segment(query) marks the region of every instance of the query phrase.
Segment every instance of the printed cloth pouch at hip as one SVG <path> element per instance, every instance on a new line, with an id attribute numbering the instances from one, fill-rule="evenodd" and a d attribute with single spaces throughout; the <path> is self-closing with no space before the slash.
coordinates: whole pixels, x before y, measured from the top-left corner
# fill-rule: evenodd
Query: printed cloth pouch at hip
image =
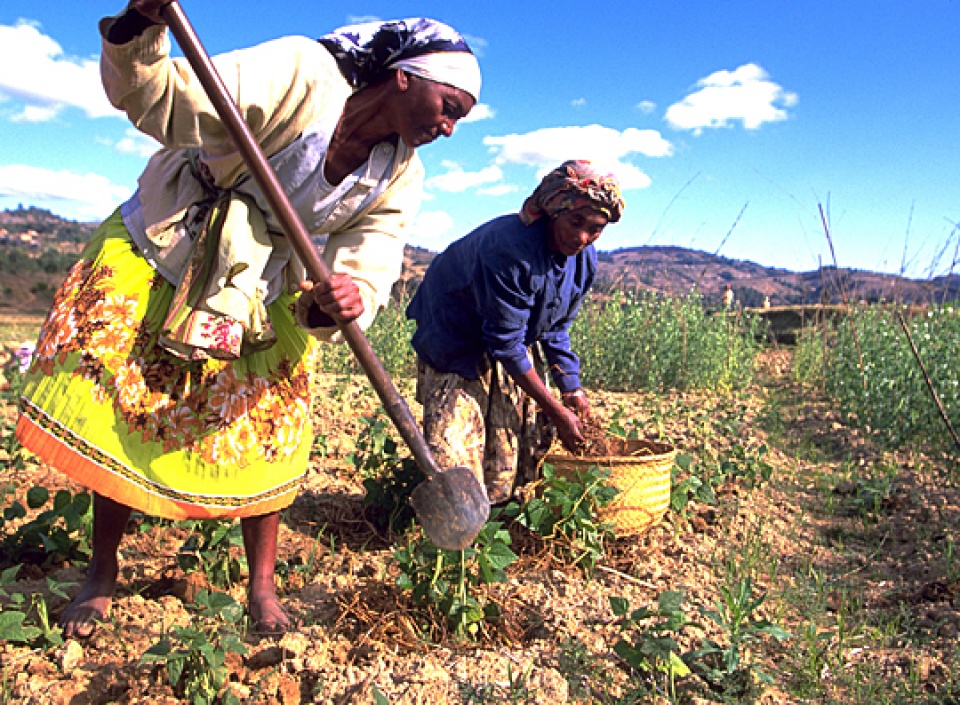
<path id="1" fill-rule="evenodd" d="M 163 325 L 160 342 L 171 353 L 185 359 L 236 359 L 245 354 L 270 347 L 277 340 L 264 304 L 264 289 L 258 285 L 263 266 L 251 266 L 251 262 L 265 263 L 273 246 L 262 215 L 253 201 L 225 189 L 216 199 L 198 210 L 195 227 L 198 231 L 191 256 L 172 300 Z M 248 232 L 250 237 L 232 238 L 225 233 Z M 213 277 L 217 262 L 226 269 Z"/>

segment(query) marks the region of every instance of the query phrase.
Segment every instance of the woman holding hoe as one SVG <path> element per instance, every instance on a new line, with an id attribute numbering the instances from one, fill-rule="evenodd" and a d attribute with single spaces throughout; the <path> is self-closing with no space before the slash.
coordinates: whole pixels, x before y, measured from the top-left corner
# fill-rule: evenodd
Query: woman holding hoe
<path id="1" fill-rule="evenodd" d="M 312 443 L 310 387 L 317 339 L 338 341 L 338 323 L 354 320 L 367 327 L 387 298 L 403 264 L 402 230 L 419 209 L 424 172 L 414 149 L 451 132 L 479 99 L 480 75 L 477 62 L 459 33 L 432 19 L 413 19 L 349 26 L 320 38 L 286 37 L 214 58 L 215 65 L 309 232 L 328 235 L 323 257 L 332 274 L 327 284 L 306 282 L 302 267 L 187 62 L 169 57 L 170 43 L 159 12 L 167 0 L 132 0 L 121 15 L 102 20 L 102 79 L 109 98 L 141 130 L 164 145 L 149 161 L 135 195 L 103 223 L 58 292 L 41 334 L 23 397 L 17 434 L 24 446 L 95 492 L 93 552 L 85 584 L 59 620 L 67 637 L 87 637 L 104 615 L 117 584 L 119 543 L 132 510 L 167 518 L 240 518 L 249 568 L 248 611 L 259 632 L 280 632 L 292 625 L 278 600 L 274 578 L 279 512 L 294 500 Z"/>
<path id="2" fill-rule="evenodd" d="M 440 465 L 470 467 L 485 484 L 490 501 L 495 504 L 509 499 L 517 479 L 532 481 L 540 461 L 554 438 L 543 416 L 551 422 L 565 447 L 574 452 L 583 441 L 581 419 L 590 415 L 590 405 L 581 387 L 579 359 L 571 349 L 568 330 L 596 276 L 597 256 L 593 245 L 608 223 L 619 221 L 624 205 L 616 178 L 600 173 L 587 161 L 568 161 L 547 174 L 519 212 L 492 220 L 455 242 L 433 260 L 406 313 L 418 323 L 412 342 L 419 358 L 417 397 L 423 407 L 424 435 Z M 545 386 L 545 364 L 559 390 L 560 400 Z"/>

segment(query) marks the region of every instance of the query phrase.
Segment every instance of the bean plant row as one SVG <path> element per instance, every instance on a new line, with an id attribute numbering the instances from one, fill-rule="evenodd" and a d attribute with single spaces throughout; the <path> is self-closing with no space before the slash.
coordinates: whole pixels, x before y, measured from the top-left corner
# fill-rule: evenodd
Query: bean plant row
<path id="1" fill-rule="evenodd" d="M 878 307 L 857 307 L 847 316 L 819 327 L 806 330 L 799 340 L 794 362 L 795 374 L 800 381 L 820 386 L 835 399 L 848 421 L 870 430 L 877 439 L 893 446 L 922 443 L 946 449 L 953 443 L 923 374 L 924 368 L 954 429 L 960 428 L 960 309 L 951 304 L 932 308 L 919 315 L 904 319 L 923 364 L 921 368 L 902 329 L 895 309 Z"/>
<path id="2" fill-rule="evenodd" d="M 756 316 L 741 312 L 713 312 L 696 293 L 680 297 L 668 297 L 649 292 L 616 292 L 610 297 L 595 296 L 586 301 L 571 330 L 572 348 L 581 356 L 584 382 L 588 387 L 613 391 L 646 390 L 650 391 L 702 389 L 724 391 L 745 386 L 752 379 L 755 355 L 760 349 L 760 320 Z"/>
<path id="3" fill-rule="evenodd" d="M 709 309 L 700 296 L 668 297 L 648 293 L 615 292 L 611 297 L 598 293 L 588 297 L 570 331 L 573 349 L 581 358 L 583 383 L 591 388 L 608 391 L 662 391 L 666 389 L 706 389 L 722 391 L 745 386 L 752 379 L 755 355 L 760 349 L 760 320 L 755 316 L 738 312 L 717 314 Z M 408 299 L 394 300 L 379 313 L 367 334 L 384 367 L 391 375 L 413 377 L 416 371 L 416 357 L 408 343 L 415 329 L 415 323 L 406 319 L 404 313 Z M 322 346 L 320 367 L 325 371 L 338 374 L 355 374 L 361 372 L 347 346 Z"/>

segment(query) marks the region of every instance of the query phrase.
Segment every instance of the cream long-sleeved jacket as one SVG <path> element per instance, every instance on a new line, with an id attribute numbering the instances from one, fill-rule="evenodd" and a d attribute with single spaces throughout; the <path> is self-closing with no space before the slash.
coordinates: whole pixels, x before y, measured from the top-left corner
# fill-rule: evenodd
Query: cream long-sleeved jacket
<path id="1" fill-rule="evenodd" d="M 218 187 L 233 189 L 254 199 L 264 212 L 270 243 L 249 254 L 255 270 L 265 272 L 261 284 L 267 304 L 285 289 L 293 291 L 304 276 L 304 269 L 284 238 L 194 72 L 185 60 L 172 58 L 166 28 L 151 27 L 129 42 L 118 46 L 104 40 L 101 61 L 102 82 L 112 105 L 125 112 L 138 129 L 164 145 L 151 159 L 138 181 L 138 201 L 128 222 L 137 224 L 144 232 L 148 257 L 167 278 L 180 276 L 185 260 L 174 256 L 163 261 L 162 254 L 169 249 L 191 206 L 207 196 L 190 166 L 187 154 L 195 149 Z M 352 91 L 329 52 L 315 40 L 304 37 L 286 37 L 213 58 L 217 71 L 268 158 L 288 148 L 311 126 L 327 121 L 332 132 Z M 404 243 L 402 232 L 421 206 L 424 167 L 412 149 L 399 140 L 387 169 L 366 199 L 343 200 L 323 222 L 303 221 L 312 235 L 328 234 L 322 257 L 332 272 L 349 273 L 361 290 L 365 311 L 358 324 L 365 329 L 389 298 L 391 287 L 401 273 Z M 337 341 L 336 328 L 310 330 L 318 338 Z M 115 18 L 104 18 L 99 29 L 104 37 Z"/>

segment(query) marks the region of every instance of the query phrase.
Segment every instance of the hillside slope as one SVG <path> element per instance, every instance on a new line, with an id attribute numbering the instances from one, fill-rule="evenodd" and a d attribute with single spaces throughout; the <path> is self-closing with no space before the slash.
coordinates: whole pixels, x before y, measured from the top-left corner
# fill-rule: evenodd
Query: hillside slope
<path id="1" fill-rule="evenodd" d="M 919 280 L 861 270 L 828 267 L 818 270 L 803 272 L 767 267 L 748 261 L 731 259 L 702 251 L 671 246 L 629 248 L 600 252 L 600 268 L 596 288 L 603 292 L 619 289 L 677 295 L 698 291 L 711 303 L 718 303 L 726 285 L 730 285 L 742 306 L 760 306 L 766 296 L 773 305 L 841 301 L 844 297 L 869 301 L 900 300 L 915 303 L 960 299 L 960 275 Z M 0 271 L 3 281 L 0 290 L 0 310 L 27 313 L 41 312 L 47 309 L 53 292 L 66 273 L 62 266 L 92 234 L 98 224 L 69 221 L 42 209 L 22 208 L 0 212 Z M 436 253 L 417 247 L 406 247 L 403 275 L 394 292 L 411 294 Z M 43 267 L 33 266 L 41 254 L 52 250 L 66 256 L 46 259 Z M 33 243 L 27 248 L 21 240 L 25 232 Z M 34 261 L 25 262 L 24 254 Z"/>

